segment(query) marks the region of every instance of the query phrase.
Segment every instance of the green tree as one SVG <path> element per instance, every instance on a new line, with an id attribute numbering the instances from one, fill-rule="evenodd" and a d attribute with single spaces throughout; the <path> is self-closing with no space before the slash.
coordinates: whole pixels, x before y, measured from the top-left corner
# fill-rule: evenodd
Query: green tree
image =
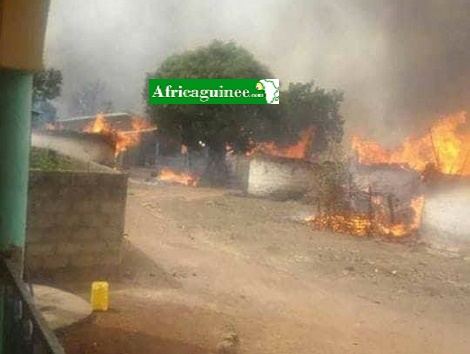
<path id="1" fill-rule="evenodd" d="M 147 112 L 154 120 L 158 127 L 160 132 L 173 138 L 177 138 L 190 149 L 199 149 L 199 141 L 205 142 L 209 149 L 209 161 L 203 179 L 212 184 L 223 184 L 227 179 L 227 168 L 225 164 L 226 145 L 230 144 L 236 152 L 242 152 L 250 149 L 250 140 L 267 138 L 273 130 L 279 117 L 277 106 L 265 105 L 147 105 Z M 147 78 L 268 78 L 273 76 L 267 67 L 254 58 L 250 52 L 233 42 L 214 41 L 207 46 L 168 57 L 155 72 L 148 74 Z M 144 91 L 144 97 L 147 98 L 147 86 Z"/>
<path id="2" fill-rule="evenodd" d="M 62 78 L 62 74 L 60 70 L 52 68 L 36 72 L 33 77 L 33 91 L 35 95 L 39 95 L 43 97 L 48 100 L 51 100 L 60 96 L 61 92 Z"/>
<path id="3" fill-rule="evenodd" d="M 315 132 L 313 142 L 311 148 L 311 153 L 321 153 L 327 150 L 332 144 L 341 142 L 343 135 L 344 120 L 340 113 L 340 106 L 343 100 L 343 92 L 334 90 L 329 91 L 316 87 L 312 81 L 307 83 L 290 83 L 288 90 L 281 92 L 281 96 L 280 104 L 282 108 L 282 121 L 283 131 L 286 132 L 283 136 L 284 139 L 292 138 L 297 139 L 299 132 L 313 126 Z"/>
<path id="4" fill-rule="evenodd" d="M 42 129 L 46 123 L 53 123 L 56 119 L 56 113 L 57 111 L 55 107 L 50 101 L 60 96 L 62 83 L 62 75 L 61 71 L 53 68 L 49 68 L 41 71 L 36 72 L 33 76 L 33 101 L 32 124 L 33 129 Z"/>

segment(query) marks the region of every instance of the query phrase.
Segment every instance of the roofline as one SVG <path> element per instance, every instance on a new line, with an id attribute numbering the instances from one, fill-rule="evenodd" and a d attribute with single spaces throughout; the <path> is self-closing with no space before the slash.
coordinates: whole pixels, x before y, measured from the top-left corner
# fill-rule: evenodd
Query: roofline
<path id="1" fill-rule="evenodd" d="M 59 119 L 56 121 L 65 122 L 71 121 L 88 120 L 95 119 L 97 115 L 93 115 L 89 116 L 84 116 L 65 118 Z M 103 113 L 104 117 L 107 118 L 120 116 L 124 115 L 128 115 L 132 117 L 137 117 L 144 118 L 139 115 L 128 112 L 119 112 L 115 113 Z"/>

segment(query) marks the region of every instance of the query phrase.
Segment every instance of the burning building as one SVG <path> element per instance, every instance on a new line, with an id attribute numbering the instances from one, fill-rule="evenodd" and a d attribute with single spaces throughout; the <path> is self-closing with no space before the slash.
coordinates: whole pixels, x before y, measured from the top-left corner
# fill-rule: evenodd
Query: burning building
<path id="1" fill-rule="evenodd" d="M 466 113 L 462 112 L 457 114 L 443 117 L 435 122 L 423 136 L 409 137 L 397 149 L 386 149 L 377 142 L 354 137 L 352 141 L 352 147 L 355 152 L 357 160 L 362 168 L 371 168 L 375 171 L 385 168 L 389 170 L 393 169 L 402 177 L 396 178 L 389 174 L 384 179 L 399 201 L 406 200 L 406 196 L 412 196 L 410 203 L 415 215 L 419 215 L 419 220 L 415 218 L 414 224 L 416 229 L 421 228 L 421 236 L 437 245 L 448 245 L 457 240 L 469 243 L 470 239 L 469 228 L 465 226 L 465 214 L 468 214 L 468 203 L 462 201 L 467 199 L 469 191 L 468 187 L 470 172 L 469 156 L 470 152 L 470 136 Z M 374 177 L 369 172 L 367 178 L 369 182 Z M 407 179 L 407 174 L 416 176 Z M 419 182 L 416 177 L 419 176 Z"/>
<path id="2" fill-rule="evenodd" d="M 121 167 L 143 166 L 147 164 L 153 164 L 155 159 L 156 144 L 155 131 L 157 129 L 144 119 L 128 113 L 113 113 L 109 114 L 100 114 L 93 116 L 76 117 L 60 120 L 59 123 L 62 130 L 88 134 L 89 135 L 100 136 L 105 140 L 112 143 L 113 148 L 113 157 Z"/>

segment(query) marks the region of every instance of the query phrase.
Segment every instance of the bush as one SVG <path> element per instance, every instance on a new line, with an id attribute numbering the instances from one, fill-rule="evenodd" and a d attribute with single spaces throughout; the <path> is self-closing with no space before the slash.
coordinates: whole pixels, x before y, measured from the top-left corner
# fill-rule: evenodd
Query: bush
<path id="1" fill-rule="evenodd" d="M 73 169 L 73 160 L 69 157 L 61 155 L 55 151 L 47 149 L 37 148 L 32 148 L 30 155 L 30 169 L 36 169 L 52 171 L 69 170 Z"/>

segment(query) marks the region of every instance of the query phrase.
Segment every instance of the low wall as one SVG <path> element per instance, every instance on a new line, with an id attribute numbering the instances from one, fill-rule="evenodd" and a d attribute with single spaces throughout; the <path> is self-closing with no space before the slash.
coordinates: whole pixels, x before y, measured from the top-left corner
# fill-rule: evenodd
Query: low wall
<path id="1" fill-rule="evenodd" d="M 249 175 L 251 159 L 252 158 L 241 155 L 229 154 L 226 158 L 226 162 L 230 172 L 231 176 L 231 186 L 234 188 L 240 189 L 247 192 L 248 186 Z"/>
<path id="2" fill-rule="evenodd" d="M 259 197 L 267 197 L 279 199 L 286 199 L 299 197 L 305 194 L 312 182 L 317 176 L 312 164 L 306 161 L 285 158 L 263 157 L 254 157 L 250 159 L 249 167 L 247 189 L 248 194 Z"/>
<path id="3" fill-rule="evenodd" d="M 125 207 L 127 191 L 127 175 L 115 172 L 111 170 L 87 172 L 67 171 L 45 171 L 31 170 L 29 184 L 28 221 L 25 262 L 27 270 L 33 274 L 40 271 L 60 268 L 106 266 L 119 264 L 121 257 L 121 245 L 123 237 Z"/>
<path id="4" fill-rule="evenodd" d="M 59 153 L 78 159 L 86 161 L 92 161 L 100 164 L 113 165 L 114 161 L 114 142 L 108 137 L 98 134 L 68 131 L 44 131 L 42 132 L 33 132 L 31 139 L 32 146 L 35 147 L 53 150 Z"/>
<path id="5" fill-rule="evenodd" d="M 429 188 L 426 194 L 422 217 L 422 221 L 421 234 L 423 241 L 435 248 L 453 251 L 470 251 L 470 206 L 469 202 L 470 194 L 470 180 L 457 182 L 449 181 L 447 185 L 440 186 L 436 188 Z"/>

